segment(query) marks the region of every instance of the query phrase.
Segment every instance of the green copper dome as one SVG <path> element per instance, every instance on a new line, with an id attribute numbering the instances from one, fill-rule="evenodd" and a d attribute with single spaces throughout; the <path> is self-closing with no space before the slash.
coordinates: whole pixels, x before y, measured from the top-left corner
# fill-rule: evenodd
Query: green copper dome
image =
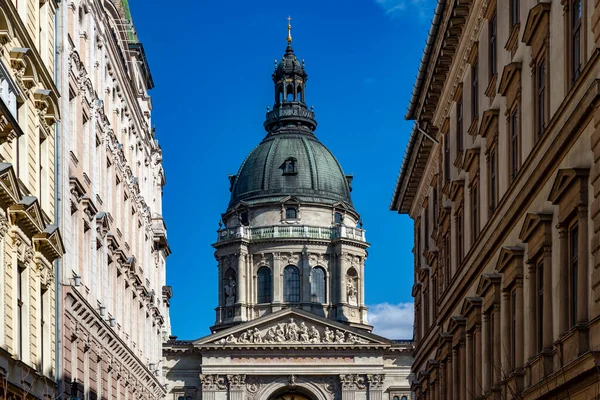
<path id="1" fill-rule="evenodd" d="M 275 96 L 273 110 L 267 112 L 264 126 L 268 134 L 263 140 L 247 157 L 236 176 L 232 177 L 230 209 L 241 201 L 252 204 L 276 202 L 287 196 L 293 196 L 301 202 L 324 204 L 344 203 L 352 209 L 349 179 L 344 174 L 338 162 L 332 154 L 313 134 L 317 124 L 314 118 L 314 112 L 306 107 L 305 92 L 308 76 L 304 69 L 304 65 L 298 61 L 290 44 L 288 44 L 285 54 L 273 73 L 274 91 Z"/>
<path id="2" fill-rule="evenodd" d="M 339 164 L 331 152 L 312 135 L 287 133 L 278 135 L 269 135 L 251 152 L 242 165 L 233 183 L 231 200 L 229 206 L 231 208 L 240 201 L 253 204 L 277 201 L 286 196 L 293 196 L 302 202 L 329 204 L 343 202 L 352 207 L 349 183 Z"/>

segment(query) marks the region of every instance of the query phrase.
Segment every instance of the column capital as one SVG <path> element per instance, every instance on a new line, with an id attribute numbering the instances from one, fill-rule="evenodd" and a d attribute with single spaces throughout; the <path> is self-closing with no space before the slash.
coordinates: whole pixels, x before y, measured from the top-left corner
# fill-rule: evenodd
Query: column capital
<path id="1" fill-rule="evenodd" d="M 227 375 L 227 380 L 229 384 L 230 390 L 243 390 L 245 389 L 245 385 L 246 375 L 244 374 L 237 374 L 233 375 Z"/>
<path id="2" fill-rule="evenodd" d="M 209 390 L 213 391 L 218 390 L 226 390 L 227 388 L 225 377 L 221 375 L 205 374 L 200 374 L 200 378 L 202 386 L 202 391 Z"/>
<path id="3" fill-rule="evenodd" d="M 382 390 L 383 388 L 383 383 L 385 378 L 385 374 L 367 374 L 367 379 L 369 386 L 369 390 Z"/>

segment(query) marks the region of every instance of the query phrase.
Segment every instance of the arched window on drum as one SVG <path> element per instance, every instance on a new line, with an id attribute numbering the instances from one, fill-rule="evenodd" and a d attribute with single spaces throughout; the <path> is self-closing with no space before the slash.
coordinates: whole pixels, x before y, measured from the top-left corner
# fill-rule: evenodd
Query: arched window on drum
<path id="1" fill-rule="evenodd" d="M 258 271 L 257 276 L 258 283 L 257 303 L 270 303 L 272 300 L 272 279 L 271 270 L 267 267 L 261 267 Z"/>
<path id="2" fill-rule="evenodd" d="M 311 272 L 311 301 L 317 303 L 326 303 L 326 277 L 325 270 L 321 267 L 314 267 Z"/>
<path id="3" fill-rule="evenodd" d="M 283 289 L 283 298 L 284 302 L 293 303 L 300 302 L 300 277 L 299 270 L 296 266 L 290 265 L 285 267 L 283 277 L 284 284 Z"/>

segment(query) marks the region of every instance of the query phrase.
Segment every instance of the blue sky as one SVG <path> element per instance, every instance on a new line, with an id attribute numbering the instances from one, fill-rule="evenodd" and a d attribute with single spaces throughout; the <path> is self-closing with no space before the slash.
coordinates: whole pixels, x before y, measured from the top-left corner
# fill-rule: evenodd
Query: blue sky
<path id="1" fill-rule="evenodd" d="M 293 47 L 299 59 L 305 59 L 308 76 L 306 102 L 314 106 L 318 123 L 316 135 L 337 157 L 346 173 L 354 173 L 353 200 L 364 221 L 368 241 L 372 244 L 366 266 L 366 298 L 375 332 L 394 338 L 406 338 L 412 336 L 412 224 L 410 218 L 389 211 L 390 202 L 412 124 L 403 119 L 408 104 L 435 4 L 435 0 L 309 0 L 293 2 L 264 0 L 257 1 L 237 0 L 218 2 L 179 0 L 170 8 L 159 0 L 129 0 L 136 29 L 144 45 L 156 87 L 151 92 L 154 107 L 153 120 L 163 152 L 167 183 L 164 189 L 163 212 L 173 253 L 167 262 L 167 283 L 173 287 L 174 296 L 171 303 L 172 332 L 182 340 L 205 336 L 214 322 L 217 302 L 217 270 L 212 247 L 221 213 L 225 211 L 229 198 L 228 174 L 235 174 L 245 157 L 266 136 L 262 126 L 267 106 L 272 106 L 272 84 L 273 60 L 282 58 L 285 48 L 287 16 L 292 16 Z"/>

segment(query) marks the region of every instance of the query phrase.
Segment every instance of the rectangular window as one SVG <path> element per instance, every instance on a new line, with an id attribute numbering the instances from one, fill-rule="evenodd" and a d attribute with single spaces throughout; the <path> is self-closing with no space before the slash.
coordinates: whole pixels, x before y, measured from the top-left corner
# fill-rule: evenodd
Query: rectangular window
<path id="1" fill-rule="evenodd" d="M 516 293 L 516 289 L 511 290 L 510 301 L 511 319 L 510 324 L 510 339 L 511 369 L 515 369 L 517 360 L 516 353 L 517 329 L 516 325 L 517 317 Z"/>
<path id="2" fill-rule="evenodd" d="M 520 105 L 518 104 L 513 110 L 510 115 L 509 121 L 510 147 L 510 174 L 511 180 L 514 180 L 518 172 L 520 165 L 520 126 L 519 115 Z"/>
<path id="3" fill-rule="evenodd" d="M 429 236 L 430 238 L 429 229 L 429 209 L 425 207 L 424 212 L 424 249 L 428 249 L 429 245 Z"/>
<path id="4" fill-rule="evenodd" d="M 433 199 L 433 220 L 434 226 L 437 222 L 438 216 L 438 195 L 437 186 L 434 186 L 433 189 L 433 195 L 432 193 Z"/>
<path id="5" fill-rule="evenodd" d="M 490 79 L 496 75 L 497 75 L 497 15 L 495 11 L 489 22 L 489 61 L 490 65 L 489 67 Z"/>
<path id="6" fill-rule="evenodd" d="M 571 4 L 571 9 L 570 13 L 571 17 L 571 33 L 570 37 L 571 41 L 571 78 L 573 83 L 577 79 L 581 72 L 581 67 L 582 63 L 581 56 L 581 37 L 582 15 L 582 0 L 573 0 Z"/>
<path id="7" fill-rule="evenodd" d="M 479 108 L 478 105 L 478 89 L 479 91 L 478 84 L 478 63 L 476 60 L 472 66 L 472 120 L 478 117 Z"/>
<path id="8" fill-rule="evenodd" d="M 17 269 L 17 311 L 17 328 L 16 347 L 18 359 L 22 359 L 23 357 L 24 340 L 23 336 L 24 314 L 24 294 L 23 292 L 24 288 L 23 275 L 25 268 L 19 265 Z"/>
<path id="9" fill-rule="evenodd" d="M 414 253 L 415 266 L 419 266 L 420 264 L 421 250 L 421 242 L 420 238 L 421 234 L 421 227 L 419 222 L 416 226 L 415 231 L 415 255 Z"/>
<path id="10" fill-rule="evenodd" d="M 498 195 L 497 184 L 498 186 L 497 177 L 497 159 L 496 150 L 495 148 L 490 151 L 489 156 L 489 162 L 488 166 L 489 172 L 489 191 L 490 197 L 489 201 L 490 205 L 490 212 L 496 209 L 498 199 Z"/>
<path id="11" fill-rule="evenodd" d="M 488 331 L 488 348 L 487 346 L 488 354 L 488 361 L 489 359 L 488 368 L 489 368 L 488 379 L 489 387 L 493 386 L 494 382 L 495 368 L 499 368 L 495 363 L 494 355 L 495 351 L 494 337 L 495 323 L 494 313 L 492 310 L 488 315 L 488 320 L 489 324 Z"/>
<path id="12" fill-rule="evenodd" d="M 546 79 L 547 72 L 545 60 L 543 59 L 537 63 L 535 74 L 536 90 L 535 112 L 536 118 L 536 131 L 538 140 L 542 135 L 546 126 L 546 110 L 547 106 Z"/>
<path id="13" fill-rule="evenodd" d="M 521 0 L 510 0 L 510 21 L 511 29 L 515 27 L 515 25 L 519 23 L 520 1 Z"/>
<path id="14" fill-rule="evenodd" d="M 462 98 L 458 101 L 457 106 L 457 146 L 458 152 L 462 152 L 463 150 L 463 102 Z"/>
<path id="15" fill-rule="evenodd" d="M 423 293 L 423 297 L 424 317 L 424 322 L 423 327 L 426 332 L 429 327 L 430 323 L 429 322 L 429 294 L 427 290 L 426 289 Z"/>
<path id="16" fill-rule="evenodd" d="M 444 139 L 445 144 L 444 153 L 444 178 L 447 183 L 450 179 L 450 142 L 449 135 L 446 135 Z"/>
<path id="17" fill-rule="evenodd" d="M 578 311 L 577 307 L 578 293 L 578 225 L 575 224 L 569 228 L 569 235 L 568 239 L 569 243 L 569 285 L 570 291 L 569 295 L 570 307 L 570 317 L 571 325 L 575 326 L 577 322 L 577 315 Z"/>
<path id="18" fill-rule="evenodd" d="M 432 291 L 433 299 L 432 297 L 433 307 L 433 314 L 434 322 L 437 318 L 437 301 L 438 297 L 437 292 L 438 294 L 437 280 L 437 276 L 433 276 L 432 281 Z"/>
<path id="19" fill-rule="evenodd" d="M 46 345 L 45 340 L 46 335 L 45 332 L 45 326 L 46 322 L 45 319 L 46 315 L 45 310 L 45 304 L 44 299 L 48 290 L 42 285 L 40 285 L 40 324 L 39 328 L 40 342 L 40 356 L 39 358 L 40 370 L 43 374 L 44 370 L 44 366 L 45 362 L 44 357 L 45 349 Z"/>
<path id="20" fill-rule="evenodd" d="M 536 287 L 537 291 L 536 314 L 537 318 L 536 322 L 537 328 L 537 346 L 538 352 L 541 352 L 543 345 L 543 307 L 544 301 L 543 284 L 544 278 L 543 261 L 540 260 L 537 265 L 536 272 L 537 272 Z"/>
<path id="21" fill-rule="evenodd" d="M 446 238 L 445 249 L 445 267 L 446 285 L 448 285 L 450 281 L 451 276 L 451 243 L 450 236 L 449 234 Z"/>
<path id="22" fill-rule="evenodd" d="M 457 268 L 461 266 L 464 256 L 464 246 L 463 242 L 464 242 L 463 238 L 464 234 L 464 220 L 463 216 L 462 211 L 456 216 L 457 247 Z"/>
<path id="23" fill-rule="evenodd" d="M 479 234 L 480 225 L 479 220 L 479 195 L 478 184 L 473 184 L 471 189 L 472 195 L 471 197 L 472 201 L 472 222 L 473 242 L 476 240 Z"/>

